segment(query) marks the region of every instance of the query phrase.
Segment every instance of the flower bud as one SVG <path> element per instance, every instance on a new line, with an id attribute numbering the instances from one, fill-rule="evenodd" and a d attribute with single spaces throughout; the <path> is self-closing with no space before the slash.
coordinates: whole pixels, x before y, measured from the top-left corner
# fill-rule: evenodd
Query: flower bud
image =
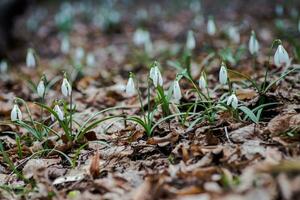
<path id="1" fill-rule="evenodd" d="M 16 103 L 13 107 L 12 111 L 11 112 L 11 121 L 23 120 L 22 119 L 22 113 L 18 105 Z"/>
<path id="2" fill-rule="evenodd" d="M 228 75 L 227 74 L 227 69 L 224 63 L 222 63 L 221 66 L 219 73 L 219 79 L 220 83 L 224 85 L 227 84 Z"/>
<path id="3" fill-rule="evenodd" d="M 44 97 L 45 91 L 45 84 L 43 79 L 41 79 L 37 87 L 37 93 L 40 97 Z"/>
<path id="4" fill-rule="evenodd" d="M 256 38 L 256 35 L 254 31 L 252 31 L 251 34 L 248 47 L 249 47 L 249 50 L 252 55 L 257 54 L 259 50 L 259 44 Z"/>
<path id="5" fill-rule="evenodd" d="M 64 36 L 61 42 L 61 46 L 60 49 L 61 47 L 61 52 L 65 54 L 68 54 L 70 50 L 70 43 L 68 37 L 65 36 L 65 38 Z"/>
<path id="6" fill-rule="evenodd" d="M 2 60 L 0 64 L 0 73 L 6 73 L 8 69 L 8 65 L 6 61 Z"/>
<path id="7" fill-rule="evenodd" d="M 205 74 L 203 73 L 202 73 L 199 80 L 199 88 L 201 89 L 205 89 L 207 87 L 207 83 L 205 78 Z"/>
<path id="8" fill-rule="evenodd" d="M 287 52 L 281 44 L 279 44 L 274 56 L 274 63 L 277 67 L 284 66 L 282 65 L 286 66 L 290 65 L 290 61 L 289 56 Z"/>
<path id="9" fill-rule="evenodd" d="M 128 96 L 133 96 L 135 93 L 135 87 L 133 78 L 131 73 L 130 72 L 130 76 L 129 78 L 126 86 L 125 91 Z"/>
<path id="10" fill-rule="evenodd" d="M 208 19 L 207 26 L 207 33 L 212 36 L 216 34 L 216 27 L 214 19 L 211 15 Z"/>
<path id="11" fill-rule="evenodd" d="M 177 81 L 176 79 L 173 83 L 173 98 L 177 101 L 179 101 L 182 97 L 181 91 L 179 83 L 178 79 Z"/>
<path id="12" fill-rule="evenodd" d="M 188 31 L 186 43 L 186 49 L 190 50 L 191 52 L 191 50 L 195 49 L 196 45 L 196 41 L 192 30 L 191 30 L 189 31 Z"/>
<path id="13" fill-rule="evenodd" d="M 33 49 L 29 48 L 31 49 L 28 49 L 26 59 L 26 64 L 28 68 L 32 68 L 36 67 L 36 60 Z"/>
<path id="14" fill-rule="evenodd" d="M 95 62 L 95 57 L 93 53 L 88 53 L 86 57 L 86 63 L 88 67 L 95 67 L 96 61 Z"/>
<path id="15" fill-rule="evenodd" d="M 55 105 L 54 109 L 53 109 L 56 113 L 58 115 L 58 119 L 62 121 L 64 120 L 64 113 L 63 112 L 58 105 Z M 52 115 L 51 117 L 52 121 L 55 121 L 53 120 L 54 118 Z"/>
<path id="16" fill-rule="evenodd" d="M 67 97 L 71 95 L 72 89 L 72 88 L 66 77 L 64 77 L 61 87 L 61 91 L 63 95 Z"/>

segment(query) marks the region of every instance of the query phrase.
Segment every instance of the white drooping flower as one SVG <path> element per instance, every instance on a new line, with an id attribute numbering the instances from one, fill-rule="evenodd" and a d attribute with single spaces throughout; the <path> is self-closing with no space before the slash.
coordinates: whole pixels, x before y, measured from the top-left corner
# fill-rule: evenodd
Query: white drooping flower
<path id="1" fill-rule="evenodd" d="M 287 52 L 281 44 L 279 44 L 274 56 L 274 64 L 279 67 L 282 66 L 286 66 L 290 65 L 290 61 L 289 56 Z"/>
<path id="2" fill-rule="evenodd" d="M 68 54 L 70 50 L 70 43 L 69 38 L 65 36 L 66 37 L 63 37 L 61 42 L 61 46 L 60 49 L 61 47 L 61 52 L 65 54 Z"/>
<path id="3" fill-rule="evenodd" d="M 207 26 L 207 33 L 212 36 L 216 34 L 216 25 L 213 17 L 209 17 L 208 19 Z"/>
<path id="4" fill-rule="evenodd" d="M 191 30 L 189 30 L 187 36 L 186 45 L 186 49 L 190 50 L 190 51 L 194 49 L 195 49 L 196 45 L 196 42 L 193 31 Z"/>
<path id="5" fill-rule="evenodd" d="M 0 73 L 6 73 L 8 69 L 8 65 L 6 61 L 2 60 L 0 64 Z"/>
<path id="6" fill-rule="evenodd" d="M 176 79 L 173 83 L 173 98 L 177 101 L 179 101 L 182 97 L 181 91 L 179 83 L 178 79 L 177 81 Z"/>
<path id="7" fill-rule="evenodd" d="M 233 26 L 230 26 L 228 30 L 228 35 L 233 42 L 235 43 L 239 43 L 240 41 L 240 34 L 237 28 Z"/>
<path id="8" fill-rule="evenodd" d="M 75 62 L 77 63 L 81 63 L 83 58 L 84 58 L 85 52 L 83 48 L 81 47 L 77 47 L 75 51 Z"/>
<path id="9" fill-rule="evenodd" d="M 95 67 L 96 61 L 95 57 L 93 53 L 88 53 L 86 57 L 86 63 L 88 67 Z"/>
<path id="10" fill-rule="evenodd" d="M 40 97 L 44 97 L 45 91 L 45 84 L 43 78 L 42 78 L 39 83 L 37 87 L 37 93 Z"/>
<path id="11" fill-rule="evenodd" d="M 62 110 L 60 109 L 59 105 L 55 105 L 53 110 L 55 111 L 57 115 L 59 120 L 63 121 L 64 119 L 64 114 Z M 54 119 L 55 119 L 53 115 L 51 115 L 51 120 L 54 121 Z"/>
<path id="12" fill-rule="evenodd" d="M 298 21 L 298 30 L 300 33 L 300 18 Z"/>
<path id="13" fill-rule="evenodd" d="M 235 110 L 237 108 L 238 104 L 238 100 L 235 94 L 234 93 L 230 95 L 227 99 L 227 104 L 228 106 L 231 105 Z"/>
<path id="14" fill-rule="evenodd" d="M 13 107 L 12 111 L 11 112 L 11 121 L 23 120 L 22 119 L 22 113 L 18 105 L 16 103 Z"/>
<path id="15" fill-rule="evenodd" d="M 150 37 L 150 35 L 148 31 L 141 29 L 137 29 L 134 33 L 133 37 L 133 41 L 135 45 L 139 46 L 140 45 L 144 45 L 151 40 Z"/>
<path id="16" fill-rule="evenodd" d="M 61 87 L 61 91 L 63 95 L 67 97 L 71 95 L 72 89 L 72 88 L 69 82 L 66 77 L 64 77 Z"/>
<path id="17" fill-rule="evenodd" d="M 125 90 L 126 94 L 129 96 L 133 96 L 135 93 L 135 86 L 133 78 L 131 74 L 130 75 L 130 76 L 127 83 Z"/>
<path id="18" fill-rule="evenodd" d="M 219 73 L 219 79 L 220 83 L 224 85 L 227 84 L 228 75 L 227 73 L 227 69 L 224 63 L 222 63 L 221 66 Z"/>
<path id="19" fill-rule="evenodd" d="M 151 67 L 150 71 L 150 75 L 149 76 L 153 82 L 153 83 L 156 88 L 157 86 L 161 86 L 163 85 L 163 81 L 161 73 L 157 65 L 153 66 L 155 67 Z"/>
<path id="20" fill-rule="evenodd" d="M 27 67 L 32 68 L 36 67 L 36 60 L 33 49 L 29 48 L 31 49 L 28 49 L 26 57 L 26 63 Z"/>
<path id="21" fill-rule="evenodd" d="M 199 80 L 199 87 L 200 89 L 204 89 L 208 86 L 207 85 L 206 79 L 204 74 L 202 73 Z"/>
<path id="22" fill-rule="evenodd" d="M 257 54 L 259 50 L 259 44 L 257 40 L 256 35 L 254 31 L 252 31 L 251 34 L 248 46 L 249 50 L 252 55 Z"/>

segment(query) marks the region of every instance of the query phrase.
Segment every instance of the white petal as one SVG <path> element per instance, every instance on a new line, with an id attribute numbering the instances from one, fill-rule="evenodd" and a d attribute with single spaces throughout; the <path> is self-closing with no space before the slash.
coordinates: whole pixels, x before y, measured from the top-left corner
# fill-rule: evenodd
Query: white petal
<path id="1" fill-rule="evenodd" d="M 66 37 L 64 37 L 61 42 L 61 49 L 62 53 L 67 54 L 69 53 L 70 49 L 70 43 L 68 38 Z"/>
<path id="2" fill-rule="evenodd" d="M 226 103 L 228 106 L 232 103 L 233 99 L 233 95 L 230 95 L 227 99 L 227 103 Z"/>
<path id="3" fill-rule="evenodd" d="M 174 81 L 173 86 L 173 96 L 175 100 L 179 101 L 182 97 L 180 86 L 178 81 L 176 81 L 178 80 Z"/>
<path id="4" fill-rule="evenodd" d="M 90 53 L 88 53 L 86 59 L 87 66 L 92 67 L 94 67 L 96 62 L 95 59 L 95 58 L 94 54 Z"/>
<path id="5" fill-rule="evenodd" d="M 18 105 L 15 104 L 13 107 L 12 111 L 11 112 L 11 121 L 23 120 L 22 119 L 22 115 L 21 111 L 18 106 Z"/>
<path id="6" fill-rule="evenodd" d="M 233 96 L 232 99 L 231 105 L 235 110 L 237 108 L 238 104 L 238 100 L 235 94 L 231 95 Z"/>
<path id="7" fill-rule="evenodd" d="M 289 56 L 288 54 L 282 45 L 279 45 L 275 53 L 274 58 L 274 64 L 279 67 L 283 65 L 287 66 L 288 65 L 290 64 Z"/>
<path id="8" fill-rule="evenodd" d="M 0 66 L 0 72 L 2 73 L 6 73 L 8 68 L 8 65 L 6 61 L 1 61 Z"/>
<path id="9" fill-rule="evenodd" d="M 37 92 L 40 97 L 43 97 L 45 92 L 45 88 L 44 81 L 40 81 L 37 87 Z"/>
<path id="10" fill-rule="evenodd" d="M 129 96 L 133 96 L 135 93 L 135 88 L 134 81 L 132 77 L 131 76 L 128 80 L 126 87 L 126 94 Z"/>
<path id="11" fill-rule="evenodd" d="M 59 120 L 62 120 L 60 121 L 64 120 L 64 113 L 63 112 L 58 105 L 55 105 L 54 110 L 58 116 Z"/>
<path id="12" fill-rule="evenodd" d="M 64 78 L 61 86 L 61 91 L 63 95 L 67 97 L 71 95 L 72 88 L 70 84 L 66 78 Z"/>
<path id="13" fill-rule="evenodd" d="M 216 31 L 216 26 L 214 21 L 211 17 L 208 21 L 207 26 L 207 30 L 208 34 L 212 36 L 213 35 L 215 35 Z"/>
<path id="14" fill-rule="evenodd" d="M 249 50 L 252 55 L 257 54 L 259 50 L 259 44 L 256 38 L 254 33 L 252 33 L 249 41 Z"/>
<path id="15" fill-rule="evenodd" d="M 34 68 L 36 66 L 36 62 L 33 52 L 33 50 L 29 49 L 31 50 L 28 50 L 26 58 L 26 63 L 27 67 L 32 68 Z"/>
<path id="16" fill-rule="evenodd" d="M 207 87 L 207 84 L 205 79 L 203 75 L 202 74 L 199 80 L 199 88 L 204 89 Z"/>
<path id="17" fill-rule="evenodd" d="M 227 74 L 227 70 L 225 66 L 223 65 L 222 64 L 219 74 L 219 80 L 221 84 L 225 85 L 227 82 L 228 77 Z"/>
<path id="18" fill-rule="evenodd" d="M 186 47 L 188 50 L 193 50 L 196 46 L 196 41 L 194 35 L 192 31 L 189 31 L 187 36 Z"/>

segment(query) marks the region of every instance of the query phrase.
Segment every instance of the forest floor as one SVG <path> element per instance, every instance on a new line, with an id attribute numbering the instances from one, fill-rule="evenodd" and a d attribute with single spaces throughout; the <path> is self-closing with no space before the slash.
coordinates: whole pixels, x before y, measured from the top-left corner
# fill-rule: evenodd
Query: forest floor
<path id="1" fill-rule="evenodd" d="M 255 5 L 220 5 L 222 12 L 211 9 L 217 31 L 213 34 L 207 34 L 207 24 L 209 3 L 202 6 L 195 1 L 177 1 L 174 5 L 167 2 L 138 5 L 132 2 L 114 5 L 113 1 L 104 1 L 101 5 L 80 1 L 71 3 L 40 4 L 31 7 L 25 16 L 18 21 L 16 32 L 27 44 L 12 51 L 8 61 L 8 71 L 0 73 L 0 199 L 125 199 L 144 200 L 169 199 L 187 200 L 234 199 L 300 199 L 300 66 L 299 15 L 292 6 L 270 8 L 265 5 L 259 8 Z M 156 60 L 163 77 L 163 90 L 168 104 L 166 108 L 158 90 L 149 80 L 149 70 Z M 274 39 L 280 39 L 291 60 L 291 64 L 287 66 L 275 66 L 273 59 L 278 43 L 271 49 Z M 63 74 L 65 70 L 72 87 L 72 101 L 62 95 L 61 88 Z M 255 30 L 260 49 L 255 57 L 249 53 L 248 46 L 251 30 Z M 51 120 L 50 114 L 57 99 L 65 115 L 65 120 Z M 38 66 L 31 68 L 26 66 L 26 51 L 28 46 L 34 50 Z M 40 98 L 35 89 L 43 74 L 47 77 L 45 98 Z M 136 93 L 128 96 L 125 91 L 130 72 L 134 73 Z M 227 67 L 229 84 L 222 85 L 219 81 L 219 72 L 222 61 Z M 10 121 L 11 110 L 16 101 L 23 114 L 22 120 Z M 172 100 L 175 77 L 178 77 L 182 96 L 179 101 Z M 238 108 L 226 103 L 233 90 L 238 100 Z M 186 40 L 189 29 L 193 31 L 196 43 L 187 47 Z M 204 71 L 208 89 L 203 90 L 198 87 L 198 81 Z M 138 33 L 138 27 L 148 31 Z M 186 54 L 186 48 L 191 48 L 190 54 Z M 239 10 L 248 6 L 244 13 Z"/>

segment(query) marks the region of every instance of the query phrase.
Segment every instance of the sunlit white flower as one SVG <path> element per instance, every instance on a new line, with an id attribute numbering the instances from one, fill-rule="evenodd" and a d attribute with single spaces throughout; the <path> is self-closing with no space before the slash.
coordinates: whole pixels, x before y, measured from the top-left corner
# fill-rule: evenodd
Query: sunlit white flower
<path id="1" fill-rule="evenodd" d="M 57 115 L 59 120 L 63 121 L 64 119 L 64 114 L 62 110 L 60 109 L 59 105 L 55 105 L 53 110 L 55 111 Z M 55 119 L 53 115 L 51 115 L 51 120 L 54 121 L 54 119 Z"/>
<path id="2" fill-rule="evenodd" d="M 225 85 L 227 82 L 228 77 L 227 73 L 227 69 L 224 63 L 222 63 L 221 66 L 219 73 L 219 80 L 221 84 Z"/>
<path id="3" fill-rule="evenodd" d="M 259 44 L 257 40 L 256 35 L 254 31 L 252 31 L 251 34 L 248 46 L 249 48 L 250 53 L 253 55 L 258 53 L 259 49 Z"/>
<path id="4" fill-rule="evenodd" d="M 45 91 L 45 84 L 43 79 L 41 79 L 37 87 L 37 93 L 40 97 L 44 97 Z"/>
<path id="5" fill-rule="evenodd" d="M 298 30 L 300 33 L 300 18 L 298 21 Z"/>
<path id="6" fill-rule="evenodd" d="M 75 54 L 75 60 L 77 63 L 81 63 L 82 59 L 84 58 L 85 52 L 83 48 L 82 47 L 78 47 L 77 49 L 76 47 Z"/>
<path id="7" fill-rule="evenodd" d="M 32 68 L 36 67 L 36 58 L 35 58 L 33 49 L 28 49 L 26 59 L 26 63 L 27 67 Z"/>
<path id="8" fill-rule="evenodd" d="M 291 63 L 290 62 L 289 56 L 287 52 L 281 44 L 279 44 L 274 56 L 274 61 L 275 65 L 279 67 L 283 65 L 286 66 L 287 66 Z"/>
<path id="9" fill-rule="evenodd" d="M 18 105 L 16 103 L 13 107 L 12 111 L 11 112 L 11 121 L 23 120 L 22 119 L 22 113 Z"/>
<path id="10" fill-rule="evenodd" d="M 191 30 L 189 31 L 188 31 L 186 43 L 186 48 L 189 50 L 193 50 L 196 46 L 196 41 L 192 30 Z"/>
<path id="11" fill-rule="evenodd" d="M 209 17 L 208 19 L 207 26 L 207 33 L 212 36 L 216 34 L 216 27 L 215 22 L 213 17 Z"/>
<path id="12" fill-rule="evenodd" d="M 199 88 L 204 89 L 208 86 L 207 85 L 206 79 L 204 73 L 202 73 L 199 80 Z"/>
<path id="13" fill-rule="evenodd" d="M 127 83 L 125 90 L 126 94 L 129 96 L 133 96 L 135 93 L 135 86 L 134 81 L 132 75 L 130 75 L 130 76 Z"/>
<path id="14" fill-rule="evenodd" d="M 237 28 L 233 26 L 230 26 L 228 30 L 228 35 L 233 42 L 235 43 L 239 43 L 240 41 L 240 34 Z"/>
<path id="15" fill-rule="evenodd" d="M 227 99 L 227 104 L 228 106 L 231 105 L 235 110 L 237 108 L 238 104 L 238 100 L 235 94 L 234 93 L 230 95 Z"/>
<path id="16" fill-rule="evenodd" d="M 6 61 L 2 60 L 0 64 L 0 73 L 6 73 L 8 69 L 8 65 Z"/>
<path id="17" fill-rule="evenodd" d="M 151 67 L 150 71 L 150 75 L 149 76 L 152 80 L 155 87 L 160 86 L 164 85 L 163 84 L 163 81 L 161 73 L 157 65 L 153 66 L 155 67 Z"/>
<path id="18" fill-rule="evenodd" d="M 61 86 L 61 91 L 63 95 L 67 97 L 71 95 L 72 89 L 72 88 L 68 80 L 66 79 L 68 78 L 64 78 Z"/>
<path id="19" fill-rule="evenodd" d="M 150 37 L 150 35 L 148 31 L 141 29 L 137 29 L 134 33 L 133 37 L 133 41 L 135 45 L 139 46 L 140 45 L 144 45 L 151 40 Z"/>
<path id="20" fill-rule="evenodd" d="M 96 61 L 95 62 L 95 57 L 93 53 L 88 53 L 86 57 L 86 62 L 87 66 L 91 67 L 95 67 Z"/>
<path id="21" fill-rule="evenodd" d="M 61 47 L 61 52 L 65 54 L 68 54 L 70 50 L 70 42 L 68 37 L 63 37 L 61 42 L 61 46 L 60 49 Z"/>
<path id="22" fill-rule="evenodd" d="M 182 97 L 181 91 L 179 83 L 178 79 L 177 81 L 176 79 L 173 83 L 173 98 L 177 101 L 179 101 Z"/>

